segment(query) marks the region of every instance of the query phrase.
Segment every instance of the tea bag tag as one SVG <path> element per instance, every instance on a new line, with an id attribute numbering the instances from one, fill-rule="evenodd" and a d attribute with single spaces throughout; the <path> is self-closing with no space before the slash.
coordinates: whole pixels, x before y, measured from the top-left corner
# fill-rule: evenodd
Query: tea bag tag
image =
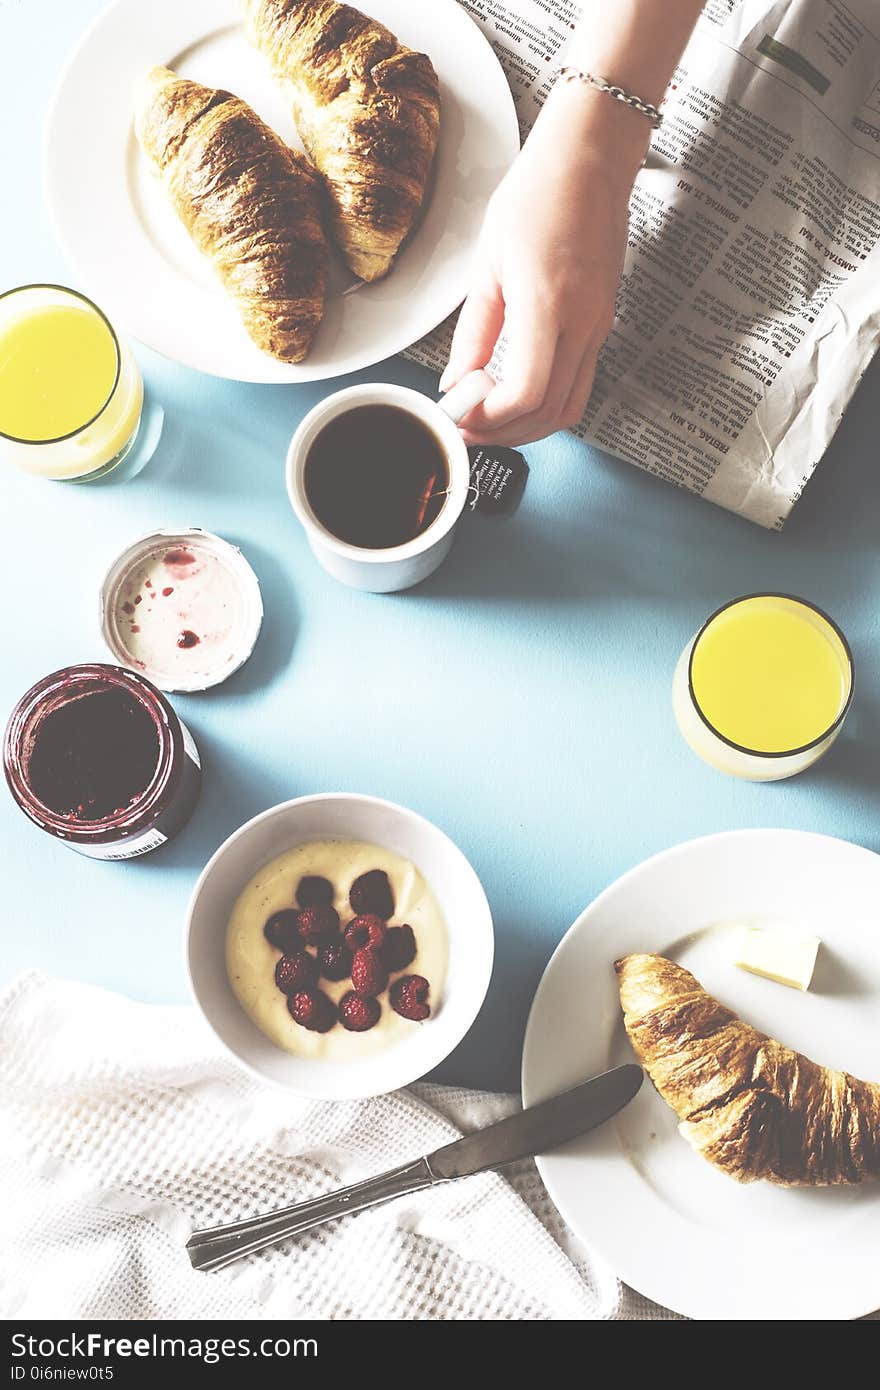
<path id="1" fill-rule="evenodd" d="M 469 510 L 486 516 L 505 517 L 513 515 L 522 499 L 528 477 L 528 465 L 523 455 L 512 448 L 496 446 L 491 448 L 475 446 L 468 450 L 471 467 L 469 493 L 467 505 Z"/>
<path id="2" fill-rule="evenodd" d="M 471 468 L 468 502 L 468 510 L 491 516 L 510 516 L 515 512 L 522 498 L 528 476 L 528 466 L 522 454 L 510 448 L 474 446 L 468 450 Z M 439 406 L 456 423 L 483 401 L 496 384 L 494 377 L 484 370 L 469 373 L 438 401 Z"/>

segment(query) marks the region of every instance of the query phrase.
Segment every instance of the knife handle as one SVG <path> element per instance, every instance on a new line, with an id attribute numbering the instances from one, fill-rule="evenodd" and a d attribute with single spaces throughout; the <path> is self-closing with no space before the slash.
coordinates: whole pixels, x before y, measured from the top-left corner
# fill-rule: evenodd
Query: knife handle
<path id="1" fill-rule="evenodd" d="M 431 1186 L 435 1181 L 428 1160 L 424 1157 L 382 1174 L 313 1199 L 255 1217 L 194 1232 L 186 1246 L 193 1268 L 204 1271 L 220 1269 L 247 1255 L 274 1245 L 319 1225 Z"/>

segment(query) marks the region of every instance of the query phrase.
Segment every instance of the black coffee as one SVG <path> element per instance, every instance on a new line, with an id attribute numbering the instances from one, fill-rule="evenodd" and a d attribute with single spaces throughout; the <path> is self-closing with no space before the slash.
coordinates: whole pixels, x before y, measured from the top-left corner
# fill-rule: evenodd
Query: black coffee
<path id="1" fill-rule="evenodd" d="M 317 436 L 308 453 L 304 473 L 305 492 L 313 512 L 324 527 L 341 541 L 366 549 L 387 549 L 406 543 L 424 532 L 441 513 L 450 480 L 445 452 L 432 430 L 404 409 L 378 404 L 356 407 L 332 419 Z"/>

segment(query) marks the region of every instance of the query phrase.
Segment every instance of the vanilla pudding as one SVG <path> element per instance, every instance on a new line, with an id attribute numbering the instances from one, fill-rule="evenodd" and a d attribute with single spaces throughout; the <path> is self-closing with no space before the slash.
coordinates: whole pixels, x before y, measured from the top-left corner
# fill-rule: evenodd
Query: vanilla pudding
<path id="1" fill-rule="evenodd" d="M 325 1033 L 312 1032 L 294 1021 L 289 1012 L 287 997 L 275 984 L 274 971 L 281 954 L 264 936 L 265 923 L 272 914 L 296 906 L 296 891 L 301 879 L 317 875 L 333 884 L 335 906 L 342 928 L 357 915 L 349 903 L 349 889 L 356 878 L 377 868 L 387 875 L 396 905 L 388 927 L 410 924 L 416 940 L 416 957 L 402 970 L 391 973 L 390 982 L 404 975 L 419 975 L 429 980 L 431 1017 L 441 1010 L 449 946 L 443 914 L 433 893 L 415 866 L 392 851 L 363 841 L 336 839 L 305 842 L 283 853 L 260 868 L 237 899 L 227 927 L 226 964 L 230 984 L 239 1003 L 261 1032 L 282 1049 L 300 1056 L 342 1061 L 394 1046 L 412 1036 L 421 1025 L 399 1015 L 391 1008 L 387 990 L 380 994 L 381 1018 L 368 1032 L 350 1032 L 338 1024 Z M 336 983 L 321 977 L 317 987 L 335 1003 L 353 989 L 350 977 Z"/>

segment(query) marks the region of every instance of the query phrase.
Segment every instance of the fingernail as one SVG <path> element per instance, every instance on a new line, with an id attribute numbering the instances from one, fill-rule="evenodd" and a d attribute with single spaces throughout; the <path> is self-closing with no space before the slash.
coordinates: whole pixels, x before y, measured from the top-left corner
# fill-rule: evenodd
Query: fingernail
<path id="1" fill-rule="evenodd" d="M 447 366 L 440 378 L 439 385 L 440 392 L 446 392 L 455 384 L 456 378 L 451 366 Z"/>

